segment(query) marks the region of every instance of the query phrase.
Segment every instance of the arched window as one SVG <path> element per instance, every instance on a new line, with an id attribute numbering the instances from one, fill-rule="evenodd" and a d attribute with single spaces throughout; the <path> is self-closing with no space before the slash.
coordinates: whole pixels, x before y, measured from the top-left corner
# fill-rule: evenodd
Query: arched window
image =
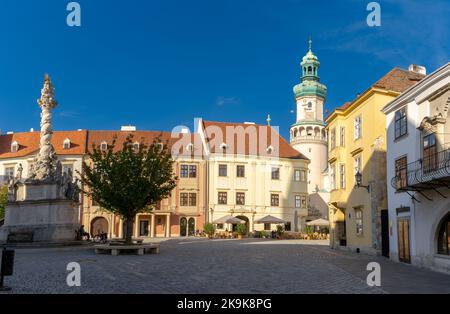
<path id="1" fill-rule="evenodd" d="M 136 141 L 133 145 L 133 148 L 135 152 L 138 152 L 140 147 L 140 144 L 137 142 Z"/>
<path id="2" fill-rule="evenodd" d="M 63 149 L 65 149 L 66 150 L 71 148 L 71 143 L 70 139 L 66 138 L 63 143 Z"/>
<path id="3" fill-rule="evenodd" d="M 450 255 L 450 211 L 444 218 L 441 223 L 438 236 L 438 254 L 441 254 Z"/>
<path id="4" fill-rule="evenodd" d="M 180 236 L 184 237 L 187 236 L 187 219 L 184 217 L 183 216 L 180 220 Z"/>
<path id="5" fill-rule="evenodd" d="M 312 68 L 310 65 L 308 68 L 308 74 L 312 74 Z"/>
<path id="6" fill-rule="evenodd" d="M 12 153 L 16 153 L 19 149 L 19 145 L 17 141 L 14 141 L 11 145 L 11 151 Z"/>
<path id="7" fill-rule="evenodd" d="M 296 129 L 294 129 L 293 136 L 295 139 L 298 135 L 298 130 Z"/>
<path id="8" fill-rule="evenodd" d="M 188 221 L 188 236 L 195 236 L 195 220 L 194 218 L 190 218 Z"/>

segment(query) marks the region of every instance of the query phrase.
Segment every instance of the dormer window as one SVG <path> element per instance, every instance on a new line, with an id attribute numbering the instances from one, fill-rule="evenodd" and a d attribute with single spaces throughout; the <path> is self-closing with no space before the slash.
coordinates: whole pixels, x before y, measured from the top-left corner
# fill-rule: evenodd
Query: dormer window
<path id="1" fill-rule="evenodd" d="M 19 149 L 19 145 L 17 141 L 14 141 L 11 145 L 11 151 L 12 153 L 16 153 Z"/>
<path id="2" fill-rule="evenodd" d="M 70 139 L 66 138 L 63 143 L 63 149 L 65 149 L 66 150 L 71 148 L 71 143 Z"/>
<path id="3" fill-rule="evenodd" d="M 138 152 L 140 148 L 140 144 L 137 142 L 136 141 L 133 145 L 133 148 L 135 152 Z"/>
<path id="4" fill-rule="evenodd" d="M 106 151 L 108 149 L 108 145 L 106 141 L 103 141 L 100 146 L 101 151 Z"/>
<path id="5" fill-rule="evenodd" d="M 164 144 L 163 143 L 159 143 L 157 144 L 160 151 L 163 151 L 164 149 Z"/>

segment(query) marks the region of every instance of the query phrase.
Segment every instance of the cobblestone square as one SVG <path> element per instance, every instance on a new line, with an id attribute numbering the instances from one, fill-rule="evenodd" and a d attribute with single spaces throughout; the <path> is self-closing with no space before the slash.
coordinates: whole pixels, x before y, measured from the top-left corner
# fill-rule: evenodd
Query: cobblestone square
<path id="1" fill-rule="evenodd" d="M 279 241 L 250 239 L 240 240 L 173 239 L 161 241 L 161 254 L 140 256 L 130 255 L 117 256 L 95 255 L 93 247 L 41 248 L 16 249 L 15 276 L 6 278 L 6 285 L 13 287 L 12 293 L 140 293 L 198 294 L 202 293 L 225 294 L 232 293 L 241 294 L 260 293 L 264 294 L 301 293 L 450 293 L 450 276 L 391 261 L 382 257 L 375 257 L 330 250 L 325 242 L 313 242 L 294 240 Z M 366 284 L 367 264 L 373 261 L 381 264 L 381 287 L 370 287 Z M 68 287 L 66 280 L 68 273 L 66 267 L 69 262 L 78 262 L 81 266 L 81 287 Z"/>

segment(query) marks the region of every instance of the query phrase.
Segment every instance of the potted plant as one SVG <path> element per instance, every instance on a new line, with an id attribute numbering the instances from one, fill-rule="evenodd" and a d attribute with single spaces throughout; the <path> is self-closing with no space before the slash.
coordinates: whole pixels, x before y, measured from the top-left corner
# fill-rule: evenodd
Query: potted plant
<path id="1" fill-rule="evenodd" d="M 247 228 L 245 224 L 239 224 L 236 226 L 236 230 L 238 237 L 238 239 L 242 239 L 245 234 L 246 236 L 247 230 Z"/>
<path id="2" fill-rule="evenodd" d="M 210 223 L 206 223 L 204 226 L 204 233 L 207 235 L 208 239 L 212 239 L 215 233 L 215 229 L 216 230 L 214 225 Z"/>
<path id="3" fill-rule="evenodd" d="M 278 238 L 281 239 L 284 233 L 284 226 L 280 225 L 277 225 L 277 232 L 276 230 Z"/>

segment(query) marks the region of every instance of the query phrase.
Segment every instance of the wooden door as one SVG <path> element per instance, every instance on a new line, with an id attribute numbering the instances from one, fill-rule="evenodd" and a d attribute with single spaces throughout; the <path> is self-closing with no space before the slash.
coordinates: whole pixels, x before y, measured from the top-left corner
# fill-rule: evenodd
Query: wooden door
<path id="1" fill-rule="evenodd" d="M 410 234 L 409 219 L 399 219 L 398 222 L 398 238 L 399 260 L 402 262 L 409 263 L 411 262 L 410 251 Z"/>

